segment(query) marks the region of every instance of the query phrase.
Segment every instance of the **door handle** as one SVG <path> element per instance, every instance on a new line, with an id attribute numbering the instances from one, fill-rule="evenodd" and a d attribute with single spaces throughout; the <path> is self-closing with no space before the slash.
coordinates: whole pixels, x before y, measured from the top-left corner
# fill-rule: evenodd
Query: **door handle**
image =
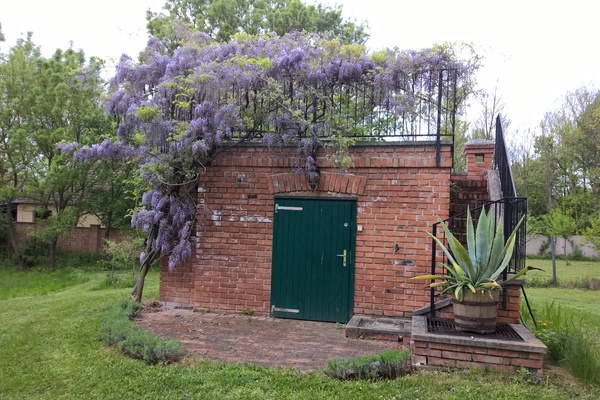
<path id="1" fill-rule="evenodd" d="M 343 259 L 343 267 L 346 267 L 347 265 L 347 250 L 344 250 L 342 254 L 338 254 L 335 256 L 342 257 Z"/>

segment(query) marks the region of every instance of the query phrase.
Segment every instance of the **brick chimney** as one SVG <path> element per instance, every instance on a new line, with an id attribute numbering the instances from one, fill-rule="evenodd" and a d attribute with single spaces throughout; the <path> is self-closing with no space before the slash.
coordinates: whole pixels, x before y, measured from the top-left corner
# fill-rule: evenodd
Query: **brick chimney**
<path id="1" fill-rule="evenodd" d="M 493 159 L 495 147 L 495 143 L 493 141 L 485 140 L 471 140 L 464 145 L 464 152 L 466 159 L 466 167 L 467 177 L 470 179 L 487 179 L 487 171 L 493 169 Z"/>

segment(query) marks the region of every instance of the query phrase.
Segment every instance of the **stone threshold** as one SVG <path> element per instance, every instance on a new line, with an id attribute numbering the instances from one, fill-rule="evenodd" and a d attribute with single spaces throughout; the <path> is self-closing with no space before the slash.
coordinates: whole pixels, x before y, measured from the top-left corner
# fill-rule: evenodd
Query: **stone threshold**
<path id="1" fill-rule="evenodd" d="M 352 338 L 408 342 L 411 334 L 411 321 L 408 319 L 397 318 L 377 317 L 361 315 L 354 315 L 350 321 L 346 324 L 345 331 L 345 337 Z"/>

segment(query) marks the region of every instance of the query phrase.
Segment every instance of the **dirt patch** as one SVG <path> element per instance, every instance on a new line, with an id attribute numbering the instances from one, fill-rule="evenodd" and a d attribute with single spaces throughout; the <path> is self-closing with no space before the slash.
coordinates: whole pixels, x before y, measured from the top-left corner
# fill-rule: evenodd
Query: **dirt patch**
<path id="1" fill-rule="evenodd" d="M 301 371 L 320 370 L 326 367 L 328 360 L 355 357 L 367 354 L 374 354 L 385 350 L 404 348 L 401 342 L 393 342 L 353 339 L 346 338 L 340 325 L 330 323 L 281 319 L 233 314 L 201 313 L 190 310 L 162 307 L 158 304 L 145 304 L 139 317 L 135 321 L 147 330 L 165 338 L 177 339 L 181 341 L 185 352 L 199 358 L 232 363 L 246 363 L 269 367 L 293 368 Z"/>

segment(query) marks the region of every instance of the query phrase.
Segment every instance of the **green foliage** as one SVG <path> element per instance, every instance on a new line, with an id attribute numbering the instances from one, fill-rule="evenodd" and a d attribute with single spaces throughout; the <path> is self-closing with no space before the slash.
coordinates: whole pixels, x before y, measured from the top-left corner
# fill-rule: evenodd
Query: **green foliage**
<path id="1" fill-rule="evenodd" d="M 24 196 L 35 200 L 43 211 L 53 209 L 53 215 L 36 229 L 37 239 L 48 246 L 49 265 L 53 265 L 58 238 L 68 233 L 81 215 L 84 195 L 89 184 L 88 179 L 89 167 L 71 164 L 71 154 L 65 154 L 56 146 L 60 143 L 92 144 L 102 140 L 108 132 L 115 131 L 110 118 L 104 115 L 101 99 L 103 92 L 100 71 L 103 65 L 99 59 L 93 58 L 86 61 L 83 52 L 71 49 L 57 50 L 51 57 L 43 58 L 28 34 L 27 39 L 21 39 L 5 54 L 0 54 L 0 149 L 0 203 L 12 203 L 17 196 Z M 13 250 L 19 263 L 20 256 L 18 247 L 14 246 Z"/>
<path id="2" fill-rule="evenodd" d="M 584 234 L 584 243 L 590 244 L 596 251 L 600 253 L 600 214 L 595 218 L 590 221 L 590 226 L 585 229 Z"/>
<path id="3" fill-rule="evenodd" d="M 105 240 L 105 253 L 108 258 L 108 262 L 110 267 L 110 272 L 102 286 L 99 288 L 104 288 L 112 286 L 119 287 L 131 287 L 135 281 L 136 271 L 139 255 L 144 247 L 144 239 L 135 237 L 131 239 L 118 242 L 109 240 Z M 127 279 L 120 274 L 115 272 L 131 269 L 131 279 Z"/>
<path id="4" fill-rule="evenodd" d="M 167 0 L 164 6 L 165 13 L 155 13 L 148 11 L 146 16 L 148 33 L 168 43 L 170 48 L 174 50 L 181 41 L 181 30 L 178 25 L 184 25 L 198 32 L 204 32 L 221 43 L 239 34 L 262 35 L 273 32 L 281 36 L 288 32 L 297 31 L 320 33 L 328 33 L 347 44 L 363 44 L 368 40 L 367 24 L 342 19 L 342 6 L 307 5 L 298 0 Z"/>
<path id="5" fill-rule="evenodd" d="M 76 226 L 79 218 L 79 210 L 73 207 L 63 209 L 62 212 L 54 214 L 44 220 L 40 219 L 36 220 L 37 224 L 37 228 L 34 233 L 35 240 L 40 245 L 50 246 L 61 237 L 69 235 L 72 228 Z"/>
<path id="6" fill-rule="evenodd" d="M 600 198 L 600 178 L 598 158 L 600 151 L 600 135 L 597 115 L 600 103 L 598 91 L 593 88 L 582 87 L 565 94 L 563 102 L 558 108 L 548 111 L 541 122 L 539 130 L 532 133 L 531 143 L 521 148 L 517 162 L 513 164 L 513 172 L 517 179 L 517 185 L 520 189 L 520 194 L 528 197 L 528 205 L 531 215 L 541 218 L 545 215 L 549 216 L 556 207 L 574 220 L 574 231 L 582 235 L 599 213 L 598 205 Z"/>
<path id="7" fill-rule="evenodd" d="M 138 326 L 132 323 L 131 319 L 136 317 L 139 313 L 142 306 L 140 303 L 129 301 L 124 301 L 115 305 L 108 310 L 100 327 L 100 337 L 108 346 L 115 346 L 124 354 L 129 357 L 144 360 L 147 364 L 170 363 L 179 361 L 182 356 L 181 346 L 179 342 L 172 340 L 164 340 L 153 334 L 148 333 Z"/>
<path id="8" fill-rule="evenodd" d="M 406 350 L 389 350 L 375 355 L 367 355 L 355 358 L 336 360 L 329 360 L 327 368 L 323 372 L 328 376 L 336 379 L 345 380 L 365 380 L 394 379 L 412 372 L 413 369 L 410 363 L 410 352 Z"/>
<path id="9" fill-rule="evenodd" d="M 586 330 L 582 325 L 583 317 L 577 318 L 567 310 L 554 302 L 544 304 L 544 308 L 535 310 L 537 320 L 537 328 L 532 332 L 548 347 L 549 353 L 553 359 L 568 370 L 575 376 L 588 383 L 600 385 L 600 349 L 598 331 Z"/>
<path id="10" fill-rule="evenodd" d="M 332 378 L 343 380 L 365 379 L 367 380 L 390 379 L 394 379 L 413 371 L 410 362 L 410 352 L 407 350 L 388 350 L 378 354 L 338 360 L 329 360 L 323 373 Z"/>
<path id="11" fill-rule="evenodd" d="M 354 161 L 352 156 L 349 151 L 349 147 L 355 143 L 355 139 L 340 135 L 332 136 L 330 141 L 326 143 L 325 148 L 328 152 L 328 158 L 337 169 L 344 170 L 354 167 Z"/>
<path id="12" fill-rule="evenodd" d="M 136 262 L 140 252 L 142 251 L 144 244 L 144 238 L 132 238 L 132 239 L 119 242 L 109 240 L 105 240 L 105 254 L 108 256 L 110 264 L 116 269 L 128 269 Z"/>
<path id="13" fill-rule="evenodd" d="M 479 217 L 476 232 L 469 209 L 467 213 L 467 249 L 460 242 L 449 230 L 445 223 L 439 219 L 447 240 L 449 249 L 436 237 L 428 233 L 437 243 L 447 256 L 450 265 L 441 264 L 450 273 L 446 275 L 428 275 L 418 276 L 410 279 L 425 280 L 440 280 L 441 282 L 431 283 L 430 287 L 443 287 L 442 293 L 452 292 L 458 301 L 463 301 L 463 292 L 466 288 L 474 293 L 478 290 L 484 291 L 501 290 L 501 284 L 506 284 L 523 275 L 528 271 L 529 267 L 522 270 L 505 281 L 498 284 L 496 280 L 506 267 L 512 257 L 516 234 L 523 220 L 519 222 L 505 243 L 502 223 L 498 223 L 494 233 L 494 217 L 491 211 L 487 212 L 483 209 Z"/>
<path id="14" fill-rule="evenodd" d="M 553 208 L 549 214 L 542 216 L 542 225 L 543 233 L 555 237 L 567 238 L 575 233 L 576 227 L 575 221 L 568 212 L 559 208 Z"/>

